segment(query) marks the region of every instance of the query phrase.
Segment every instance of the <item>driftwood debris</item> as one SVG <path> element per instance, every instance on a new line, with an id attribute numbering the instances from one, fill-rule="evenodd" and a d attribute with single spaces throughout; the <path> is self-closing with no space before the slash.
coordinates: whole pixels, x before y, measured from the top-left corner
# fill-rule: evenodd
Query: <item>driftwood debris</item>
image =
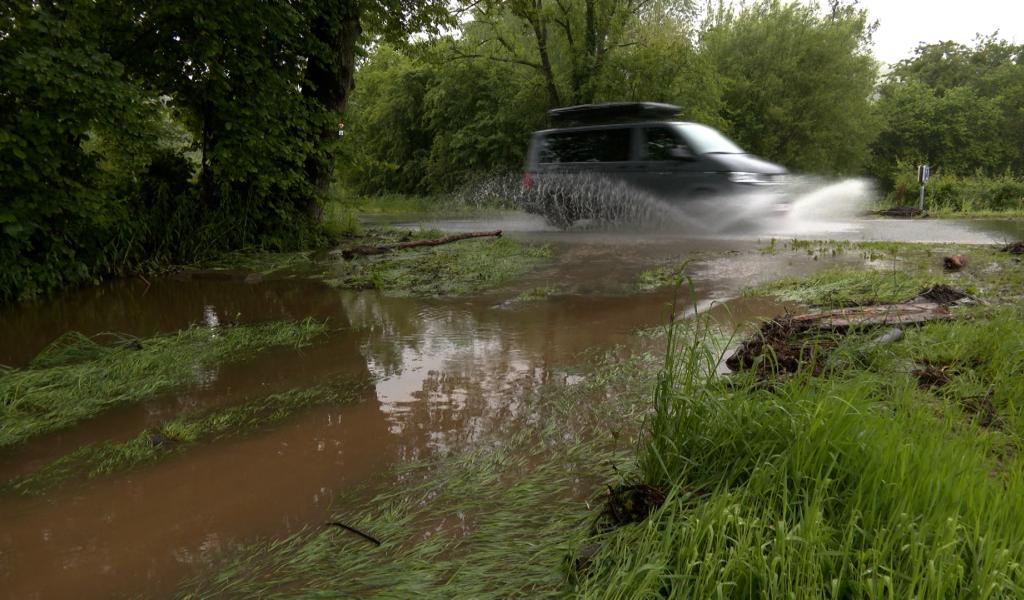
<path id="1" fill-rule="evenodd" d="M 1005 245 L 1001 250 L 1004 252 L 1015 254 L 1024 254 L 1024 241 L 1018 241 Z"/>
<path id="2" fill-rule="evenodd" d="M 377 255 L 410 248 L 437 246 L 467 239 L 485 237 L 499 237 L 503 234 L 501 229 L 492 231 L 470 232 L 449 235 L 439 238 L 409 241 L 373 246 L 356 246 L 342 250 L 341 254 L 344 259 L 349 260 L 357 256 Z"/>
<path id="3" fill-rule="evenodd" d="M 904 218 L 925 217 L 927 216 L 927 212 L 912 206 L 900 206 L 887 209 L 876 211 L 879 216 L 895 218 Z"/>
<path id="4" fill-rule="evenodd" d="M 794 373 L 803 365 L 807 365 L 817 374 L 823 370 L 829 350 L 837 345 L 839 335 L 851 330 L 878 327 L 898 328 L 932 321 L 953 319 L 952 315 L 941 302 L 925 301 L 919 297 L 904 303 L 859 306 L 825 311 L 817 311 L 799 315 L 789 315 L 767 322 L 752 336 L 743 342 L 726 361 L 726 365 L 733 371 L 755 367 L 760 376 L 767 378 L 775 373 Z M 887 343 L 900 339 L 893 333 L 893 340 L 875 339 L 874 344 Z M 921 292 L 926 295 L 931 289 Z"/>

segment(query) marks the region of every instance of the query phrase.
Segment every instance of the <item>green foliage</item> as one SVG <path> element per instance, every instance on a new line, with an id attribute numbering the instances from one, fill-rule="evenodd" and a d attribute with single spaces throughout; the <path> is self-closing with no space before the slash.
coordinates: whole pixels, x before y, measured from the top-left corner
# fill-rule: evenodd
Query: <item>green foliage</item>
<path id="1" fill-rule="evenodd" d="M 15 0 L 0 13 L 0 81 L 0 198 L 0 302 L 29 298 L 106 276 L 206 258 L 225 250 L 252 247 L 275 250 L 298 248 L 321 242 L 317 221 L 339 141 L 338 124 L 349 90 L 362 19 L 368 31 L 392 40 L 451 21 L 450 6 L 435 0 L 356 2 L 351 0 L 243 2 L 120 0 L 98 3 L 85 0 L 51 3 Z"/>
<path id="2" fill-rule="evenodd" d="M 730 383 L 714 376 L 717 355 L 694 353 L 690 346 L 671 346 L 660 378 L 650 440 L 640 453 L 645 480 L 669 490 L 665 505 L 642 525 L 623 527 L 597 539 L 602 547 L 577 593 L 617 597 L 659 596 L 669 585 L 695 597 L 933 597 L 1016 596 L 1024 583 L 1019 504 L 1011 500 L 1021 493 L 1021 464 L 1014 458 L 1021 410 L 1012 399 L 1020 395 L 1021 341 L 1024 325 L 1019 305 L 996 310 L 977 320 L 933 324 L 907 331 L 906 341 L 873 349 L 865 358 L 853 362 L 855 339 L 849 337 L 838 350 L 846 367 L 814 378 L 808 371 L 762 386 L 740 377 Z M 952 381 L 938 388 L 924 387 L 906 365 L 923 360 L 951 366 Z"/>
<path id="3" fill-rule="evenodd" d="M 751 151 L 796 169 L 824 173 L 855 172 L 863 166 L 879 124 L 869 103 L 878 69 L 866 50 L 871 31 L 863 11 L 840 6 L 827 15 L 812 7 L 765 0 L 738 11 L 723 10 L 700 32 L 693 27 L 690 2 L 633 3 L 568 0 L 556 2 L 478 3 L 458 35 L 398 48 L 382 44 L 359 68 L 360 83 L 346 118 L 342 181 L 360 194 L 425 193 L 452 190 L 477 178 L 520 170 L 531 131 L 545 127 L 545 111 L 553 106 L 596 101 L 651 100 L 675 103 L 683 107 L 681 117 L 720 127 Z"/>
<path id="4" fill-rule="evenodd" d="M 820 173 L 856 173 L 868 158 L 868 147 L 878 129 L 869 101 L 877 74 L 877 65 L 869 53 L 870 27 L 865 11 L 843 6 L 823 15 L 813 6 L 764 0 L 742 8 L 738 13 L 722 12 L 700 41 L 721 80 L 722 119 L 728 125 L 726 130 L 744 148 L 798 170 Z"/>
<path id="5" fill-rule="evenodd" d="M 236 360 L 266 347 L 280 345 L 304 346 L 326 329 L 326 324 L 307 320 L 295 323 L 278 323 L 213 329 L 196 326 L 168 335 L 104 346 L 74 333 L 58 340 L 38 357 L 29 368 L 0 372 L 0 448 L 20 443 L 33 436 L 67 427 L 117 405 L 141 401 L 162 392 L 197 381 L 204 369 L 227 360 Z"/>
<path id="6" fill-rule="evenodd" d="M 346 131 L 343 143 L 343 181 L 355 191 L 363 194 L 431 192 L 450 190 L 470 180 L 508 169 L 522 161 L 530 132 L 542 125 L 545 106 L 533 91 L 536 81 L 528 74 L 507 65 L 464 60 L 447 61 L 437 46 L 422 44 L 409 54 L 387 46 L 380 47 L 359 70 L 360 82 L 346 117 Z"/>
<path id="7" fill-rule="evenodd" d="M 962 176 L 942 172 L 931 177 L 926 187 L 926 209 L 932 214 L 994 214 L 1003 213 L 1018 214 L 1024 211 L 1024 179 L 1008 174 L 989 176 L 979 174 Z M 892 177 L 894 183 L 893 190 L 887 195 L 887 201 L 893 205 L 916 205 L 919 191 L 915 166 L 900 162 Z"/>
<path id="8" fill-rule="evenodd" d="M 996 175 L 1007 171 L 1019 175 L 1024 167 L 1024 125 L 1020 122 L 1024 111 L 1024 64 L 1021 60 L 1022 48 L 991 36 L 978 38 L 973 47 L 947 42 L 919 45 L 914 56 L 897 64 L 880 89 L 879 112 L 886 125 L 874 146 L 873 174 L 892 185 L 892 166 L 901 160 L 911 164 L 929 163 L 942 174 L 964 176 L 977 174 Z"/>

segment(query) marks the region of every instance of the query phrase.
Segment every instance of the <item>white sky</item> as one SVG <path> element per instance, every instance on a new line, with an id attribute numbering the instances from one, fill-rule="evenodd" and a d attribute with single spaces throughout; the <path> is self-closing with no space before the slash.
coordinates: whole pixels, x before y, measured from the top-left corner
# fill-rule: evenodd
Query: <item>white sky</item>
<path id="1" fill-rule="evenodd" d="M 919 42 L 932 43 L 947 40 L 970 44 L 978 33 L 990 34 L 998 30 L 1001 38 L 1017 44 L 1024 43 L 1024 0 L 859 0 L 858 6 L 867 9 L 872 19 L 880 22 L 874 37 L 874 54 L 883 63 L 894 63 L 909 56 Z"/>

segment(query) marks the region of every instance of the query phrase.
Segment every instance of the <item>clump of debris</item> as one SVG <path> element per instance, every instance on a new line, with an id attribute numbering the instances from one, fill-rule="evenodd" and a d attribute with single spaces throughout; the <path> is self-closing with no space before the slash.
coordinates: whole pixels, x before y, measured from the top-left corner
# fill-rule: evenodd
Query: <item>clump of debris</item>
<path id="1" fill-rule="evenodd" d="M 910 206 L 899 206 L 877 211 L 876 214 L 880 216 L 895 218 L 923 218 L 928 216 L 927 212 L 916 207 Z"/>
<path id="2" fill-rule="evenodd" d="M 1016 254 L 1024 254 L 1024 241 L 1018 241 L 1005 245 L 1000 251 Z"/>
<path id="3" fill-rule="evenodd" d="M 733 371 L 754 369 L 759 377 L 766 378 L 782 373 L 793 373 L 805 366 L 809 366 L 814 374 L 821 374 L 829 351 L 837 345 L 841 336 L 850 332 L 885 327 L 890 328 L 874 342 L 878 345 L 900 339 L 903 327 L 934 321 L 955 318 L 948 306 L 979 301 L 975 296 L 947 285 L 939 284 L 924 289 L 912 299 L 902 303 L 869 305 L 814 312 L 798 315 L 788 315 L 764 323 L 754 335 L 742 342 L 725 363 Z"/>

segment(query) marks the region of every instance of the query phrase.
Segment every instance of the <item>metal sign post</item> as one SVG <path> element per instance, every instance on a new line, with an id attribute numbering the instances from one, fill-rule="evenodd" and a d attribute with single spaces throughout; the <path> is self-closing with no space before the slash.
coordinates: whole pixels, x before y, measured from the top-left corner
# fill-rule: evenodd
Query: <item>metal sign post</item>
<path id="1" fill-rule="evenodd" d="M 925 188 L 930 175 L 930 165 L 919 165 L 918 170 L 919 194 L 919 204 L 918 209 L 924 212 Z"/>

